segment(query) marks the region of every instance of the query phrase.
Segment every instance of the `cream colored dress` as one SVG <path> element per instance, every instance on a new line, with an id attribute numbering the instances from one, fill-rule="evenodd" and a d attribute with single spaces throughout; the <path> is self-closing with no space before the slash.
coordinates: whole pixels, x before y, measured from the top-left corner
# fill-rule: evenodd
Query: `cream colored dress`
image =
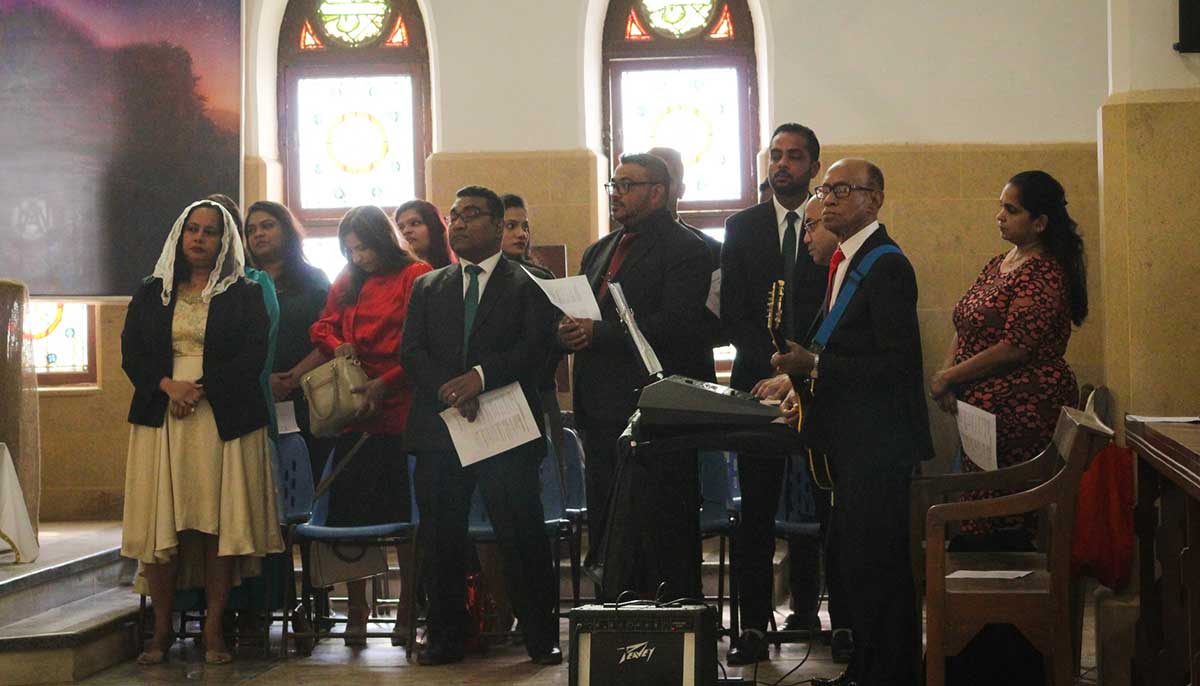
<path id="1" fill-rule="evenodd" d="M 203 587 L 204 583 L 203 538 L 189 532 L 194 531 L 217 536 L 219 556 L 240 556 L 234 567 L 234 584 L 259 573 L 262 555 L 283 550 L 265 427 L 229 441 L 221 441 L 210 403 L 201 399 L 192 415 L 177 420 L 167 411 L 163 427 L 132 425 L 127 461 L 123 526 L 122 555 L 147 563 L 163 563 L 178 555 L 180 559 L 177 588 Z M 203 375 L 203 345 L 209 305 L 197 297 L 179 295 L 172 321 L 173 379 L 194 381 Z M 135 581 L 135 591 L 147 593 L 146 581 L 139 572 Z"/>

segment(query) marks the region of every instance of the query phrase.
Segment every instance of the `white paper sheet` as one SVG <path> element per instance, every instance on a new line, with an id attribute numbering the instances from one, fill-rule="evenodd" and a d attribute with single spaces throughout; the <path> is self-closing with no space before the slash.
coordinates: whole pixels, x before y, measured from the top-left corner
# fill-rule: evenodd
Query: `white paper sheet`
<path id="1" fill-rule="evenodd" d="M 602 319 L 599 306 L 586 276 L 580 275 L 557 279 L 539 279 L 526 269 L 525 271 L 546 294 L 552 304 L 565 314 L 571 317 L 598 320 Z"/>
<path id="2" fill-rule="evenodd" d="M 721 270 L 717 269 L 712 272 L 710 279 L 710 290 L 707 297 L 706 304 L 707 309 L 716 316 L 720 318 L 720 299 L 721 277 Z"/>
<path id="3" fill-rule="evenodd" d="M 1154 416 L 1132 415 L 1126 415 L 1127 420 L 1146 423 L 1193 423 L 1200 422 L 1200 417 L 1186 416 Z"/>
<path id="4" fill-rule="evenodd" d="M 293 400 L 275 403 L 278 432 L 281 435 L 293 433 L 298 433 L 300 429 L 297 422 Z"/>
<path id="5" fill-rule="evenodd" d="M 1021 578 L 1032 574 L 1032 570 L 960 570 L 947 575 L 947 579 L 1000 579 L 1009 580 Z"/>
<path id="6" fill-rule="evenodd" d="M 0 443 L 0 532 L 12 546 L 13 561 L 17 563 L 29 563 L 35 561 L 40 553 L 39 542 L 34 532 L 12 459 L 5 443 Z"/>
<path id="7" fill-rule="evenodd" d="M 447 426 L 461 464 L 465 467 L 536 439 L 540 435 L 531 410 L 519 383 L 515 382 L 501 388 L 483 393 L 479 397 L 479 412 L 474 422 L 470 422 L 451 406 L 439 414 Z"/>
<path id="8" fill-rule="evenodd" d="M 997 470 L 996 418 L 994 414 L 957 400 L 957 419 L 958 429 L 964 452 L 977 465 L 985 470 Z"/>

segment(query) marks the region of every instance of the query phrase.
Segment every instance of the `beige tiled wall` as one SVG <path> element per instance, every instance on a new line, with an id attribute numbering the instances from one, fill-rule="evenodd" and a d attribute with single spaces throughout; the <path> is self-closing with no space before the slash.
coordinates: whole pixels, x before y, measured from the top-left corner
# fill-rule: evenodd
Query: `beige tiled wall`
<path id="1" fill-rule="evenodd" d="M 1195 277 L 1200 258 L 1200 242 L 1194 237 L 1200 222 L 1200 203 L 1196 202 L 1197 173 L 1200 168 L 1200 89 L 1126 93 L 1113 96 L 1101 109 L 1101 148 L 1103 187 L 1103 254 L 1106 315 L 1103 344 L 1106 376 L 1117 398 L 1117 411 L 1156 415 L 1195 414 L 1200 403 L 1197 381 L 1200 377 L 1200 339 L 1197 335 L 1197 305 L 1200 301 L 1200 281 Z"/>

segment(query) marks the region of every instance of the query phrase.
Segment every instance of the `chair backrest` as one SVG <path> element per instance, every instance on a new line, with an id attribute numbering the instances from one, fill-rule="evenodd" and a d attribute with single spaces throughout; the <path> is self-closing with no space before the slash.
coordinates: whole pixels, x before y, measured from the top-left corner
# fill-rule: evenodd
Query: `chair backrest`
<path id="1" fill-rule="evenodd" d="M 781 492 L 776 515 L 776 523 L 809 524 L 817 523 L 816 502 L 812 494 L 811 475 L 806 455 L 792 454 L 786 458 L 785 480 Z"/>
<path id="2" fill-rule="evenodd" d="M 281 521 L 306 518 L 313 508 L 314 484 L 307 445 L 299 433 L 283 434 L 278 439 L 277 451 L 273 455 L 276 479 L 277 495 Z"/>
<path id="3" fill-rule="evenodd" d="M 563 435 L 564 450 L 563 459 L 566 472 L 567 489 L 565 504 L 568 509 L 581 510 L 587 507 L 586 492 L 584 450 L 582 442 L 577 432 L 569 428 L 563 428 Z"/>
<path id="4" fill-rule="evenodd" d="M 331 496 L 331 489 L 327 489 L 321 496 L 313 501 L 309 521 L 310 524 L 323 527 L 328 520 L 329 510 L 329 503 Z M 323 481 L 332 471 L 334 461 L 331 454 L 330 459 L 326 460 L 320 479 L 316 481 Z"/>
<path id="5" fill-rule="evenodd" d="M 563 491 L 563 483 L 560 477 L 560 462 L 552 441 L 547 436 L 544 440 L 545 450 L 544 455 L 539 467 L 540 495 L 545 521 L 564 519 L 566 512 L 566 500 Z M 564 443 L 568 442 L 564 435 Z"/>
<path id="6" fill-rule="evenodd" d="M 1068 576 L 1071 539 L 1075 518 L 1076 500 L 1080 481 L 1093 455 L 1112 439 L 1113 431 L 1098 419 L 1092 412 L 1063 406 L 1051 443 L 1047 450 L 1054 450 L 1064 463 L 1062 469 L 1049 481 L 1032 490 L 1036 491 L 1044 489 L 1054 491 L 1054 498 L 1050 506 L 1043 509 L 1050 525 L 1046 551 L 1050 569 L 1056 578 L 1066 580 Z"/>

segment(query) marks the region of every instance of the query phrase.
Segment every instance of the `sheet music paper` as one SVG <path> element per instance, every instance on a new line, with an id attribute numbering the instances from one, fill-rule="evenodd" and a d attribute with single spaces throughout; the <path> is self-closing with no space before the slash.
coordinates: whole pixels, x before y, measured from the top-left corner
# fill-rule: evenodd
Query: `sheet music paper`
<path id="1" fill-rule="evenodd" d="M 959 400 L 957 404 L 957 419 L 958 429 L 964 452 L 977 465 L 985 470 L 997 470 L 996 415 Z"/>
<path id="2" fill-rule="evenodd" d="M 1022 578 L 1033 573 L 1032 570 L 959 570 L 947 575 L 946 579 L 995 579 L 1010 580 Z"/>
<path id="3" fill-rule="evenodd" d="M 461 464 L 465 467 L 536 439 L 541 436 L 531 410 L 519 383 L 515 382 L 501 388 L 483 393 L 479 397 L 479 411 L 474 422 L 470 422 L 452 407 L 442 411 L 439 415 L 447 426 Z"/>
<path id="4" fill-rule="evenodd" d="M 283 435 L 293 433 L 298 433 L 300 430 L 296 417 L 294 404 L 293 400 L 275 403 L 278 431 L 279 435 Z"/>
<path id="5" fill-rule="evenodd" d="M 542 279 L 535 276 L 526 269 L 522 267 L 538 286 L 544 291 L 551 303 L 565 314 L 573 318 L 582 318 L 596 320 L 602 319 L 600 309 L 586 276 L 580 275 L 557 279 Z"/>
<path id="6" fill-rule="evenodd" d="M 651 377 L 663 374 L 663 368 L 655 352 L 638 327 L 633 312 L 629 307 L 619 283 L 610 282 L 609 290 L 621 320 L 625 325 L 647 372 Z"/>
<path id="7" fill-rule="evenodd" d="M 1126 415 L 1127 420 L 1145 423 L 1193 423 L 1200 422 L 1200 417 L 1194 416 L 1155 416 L 1133 415 Z"/>
<path id="8" fill-rule="evenodd" d="M 707 297 L 706 304 L 707 309 L 716 316 L 720 318 L 720 300 L 721 278 L 721 270 L 717 269 L 712 272 L 710 280 L 710 289 Z"/>

